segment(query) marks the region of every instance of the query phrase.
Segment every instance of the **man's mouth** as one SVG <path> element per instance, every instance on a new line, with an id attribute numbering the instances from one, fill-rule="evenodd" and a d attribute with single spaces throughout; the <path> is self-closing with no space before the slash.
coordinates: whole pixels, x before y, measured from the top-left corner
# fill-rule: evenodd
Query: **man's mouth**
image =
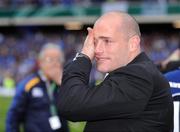
<path id="1" fill-rule="evenodd" d="M 96 57 L 96 61 L 104 61 L 108 59 L 107 57 Z"/>

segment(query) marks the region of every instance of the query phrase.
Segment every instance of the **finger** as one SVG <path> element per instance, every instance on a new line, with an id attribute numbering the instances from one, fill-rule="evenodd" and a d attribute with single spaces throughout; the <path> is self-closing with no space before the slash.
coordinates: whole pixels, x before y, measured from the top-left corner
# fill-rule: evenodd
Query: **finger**
<path id="1" fill-rule="evenodd" d="M 93 35 L 93 29 L 89 27 L 87 28 L 88 32 L 88 35 L 91 36 Z"/>
<path id="2" fill-rule="evenodd" d="M 89 27 L 86 29 L 89 31 L 87 32 L 92 31 L 92 29 L 93 28 Z"/>

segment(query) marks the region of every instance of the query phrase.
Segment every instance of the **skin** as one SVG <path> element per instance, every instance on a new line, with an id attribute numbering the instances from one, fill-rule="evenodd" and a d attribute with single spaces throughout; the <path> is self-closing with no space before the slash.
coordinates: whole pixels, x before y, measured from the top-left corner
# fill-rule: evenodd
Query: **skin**
<path id="1" fill-rule="evenodd" d="M 81 52 L 89 57 L 92 61 L 95 59 L 98 71 L 105 73 L 113 71 L 121 67 L 125 66 L 130 62 L 141 52 L 140 49 L 140 33 L 138 25 L 134 19 L 132 17 L 125 13 L 119 12 L 109 12 L 99 18 L 95 23 L 93 28 L 88 28 L 88 34 Z"/>
<path id="2" fill-rule="evenodd" d="M 50 48 L 49 49 L 45 49 L 44 53 L 43 51 L 43 55 L 40 59 L 39 57 L 38 63 L 40 68 L 44 74 L 48 79 L 48 80 L 52 80 L 56 82 L 59 86 L 61 84 L 62 74 L 63 69 L 63 65 L 61 61 L 62 57 L 62 53 L 58 50 L 60 49 Z"/>

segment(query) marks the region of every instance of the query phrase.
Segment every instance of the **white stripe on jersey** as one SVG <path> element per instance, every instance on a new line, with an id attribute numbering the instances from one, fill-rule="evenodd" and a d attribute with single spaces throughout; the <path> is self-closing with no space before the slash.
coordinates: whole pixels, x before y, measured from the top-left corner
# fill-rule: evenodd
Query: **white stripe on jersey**
<path id="1" fill-rule="evenodd" d="M 173 88 L 180 88 L 180 83 L 174 82 L 169 82 L 170 87 Z"/>
<path id="2" fill-rule="evenodd" d="M 180 102 L 179 101 L 175 101 L 173 102 L 174 104 L 174 132 L 179 132 L 179 114 L 180 110 L 179 112 L 179 106 Z"/>

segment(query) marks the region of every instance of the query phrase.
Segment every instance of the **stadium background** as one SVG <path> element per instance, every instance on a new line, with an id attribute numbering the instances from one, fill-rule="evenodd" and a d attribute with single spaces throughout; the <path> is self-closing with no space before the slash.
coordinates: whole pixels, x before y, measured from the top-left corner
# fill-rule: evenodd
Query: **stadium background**
<path id="1" fill-rule="evenodd" d="M 35 58 L 41 46 L 47 42 L 53 42 L 59 44 L 64 50 L 66 57 L 66 61 L 70 60 L 74 57 L 75 53 L 80 50 L 86 35 L 87 34 L 86 29 L 88 26 L 92 26 L 93 22 L 102 14 L 111 10 L 118 10 L 127 12 L 134 16 L 139 23 L 142 34 L 142 48 L 155 63 L 160 63 L 170 55 L 173 51 L 179 47 L 180 43 L 180 0 L 0 0 L 0 132 L 5 131 L 5 123 L 6 113 L 12 98 L 16 85 L 24 76 L 33 71 L 36 67 L 36 63 Z M 103 77 L 103 75 L 99 73 L 93 68 L 91 78 L 91 82 L 95 82 L 98 83 Z M 74 123 L 70 123 L 71 129 L 72 132 L 81 132 L 83 128 L 84 124 Z"/>

